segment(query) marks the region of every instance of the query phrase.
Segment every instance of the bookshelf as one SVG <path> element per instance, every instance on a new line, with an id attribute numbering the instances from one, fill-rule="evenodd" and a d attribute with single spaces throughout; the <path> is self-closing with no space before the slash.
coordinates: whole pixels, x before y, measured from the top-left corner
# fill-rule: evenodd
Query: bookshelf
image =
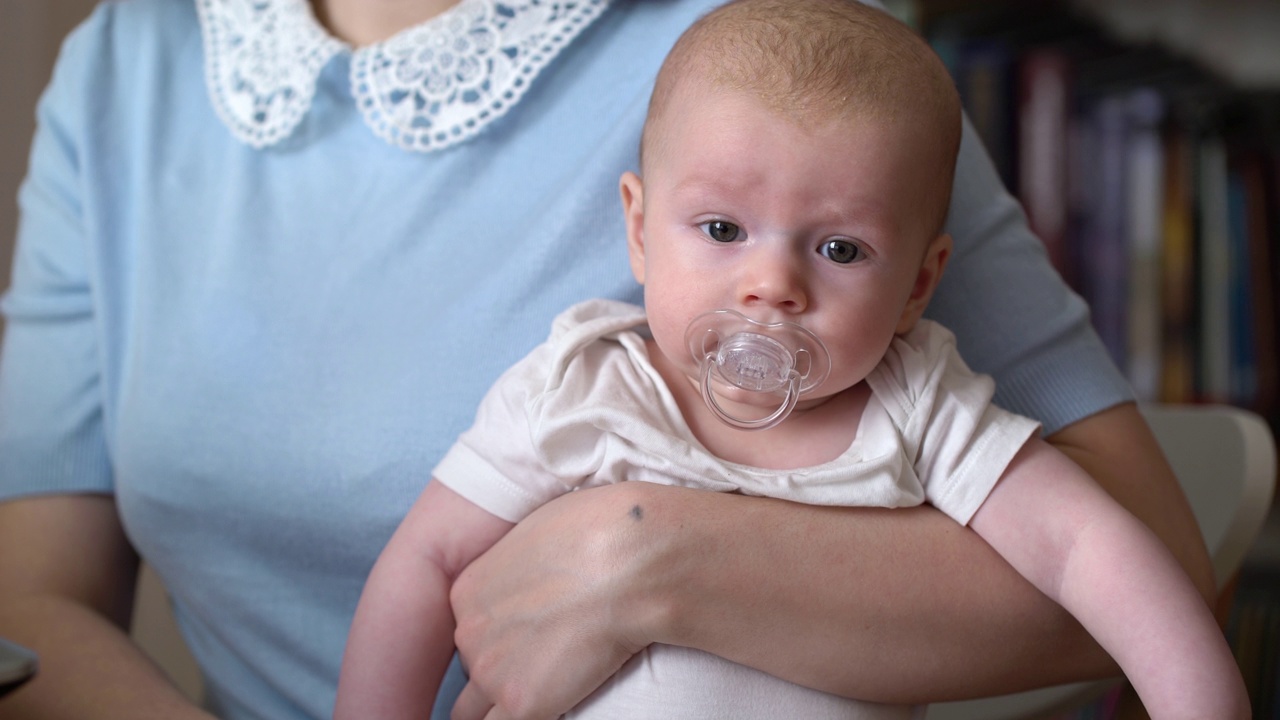
<path id="1" fill-rule="evenodd" d="M 967 110 L 1006 183 L 1023 204 L 1030 224 L 1066 281 L 1090 303 L 1095 327 L 1142 400 L 1173 403 L 1226 403 L 1260 413 L 1280 437 L 1280 175 L 1280 11 L 1276 0 L 1068 0 L 1032 3 L 996 0 L 904 0 L 888 3 L 889 9 L 919 28 L 951 70 Z M 1276 505 L 1231 594 L 1226 629 L 1253 696 L 1254 717 L 1280 717 L 1280 507 Z"/>
<path id="2" fill-rule="evenodd" d="M 927 0 L 908 4 L 908 12 L 951 69 L 968 110 L 1005 181 L 1024 204 L 1029 220 L 1065 279 L 1090 302 L 1098 331 L 1144 401 L 1228 403 L 1253 410 L 1280 427 L 1279 294 L 1273 281 L 1280 264 L 1280 55 L 1272 49 L 1280 31 L 1280 4 L 1247 0 L 1209 7 L 1205 0 L 1031 3 Z"/>

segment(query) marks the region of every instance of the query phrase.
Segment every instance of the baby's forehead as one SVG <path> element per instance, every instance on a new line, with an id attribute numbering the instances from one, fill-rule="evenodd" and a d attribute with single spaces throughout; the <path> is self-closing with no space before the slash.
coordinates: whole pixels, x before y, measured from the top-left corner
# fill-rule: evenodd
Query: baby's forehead
<path id="1" fill-rule="evenodd" d="M 959 119 L 959 112 L 949 112 L 946 99 L 937 97 L 940 90 L 926 79 L 929 73 L 925 69 L 890 70 L 888 64 L 872 61 L 854 64 L 829 62 L 825 65 L 803 58 L 762 56 L 743 51 L 719 52 L 715 43 L 689 47 L 679 62 L 667 68 L 662 88 L 654 90 L 659 112 L 679 101 L 704 102 L 715 95 L 738 94 L 751 97 L 762 108 L 802 124 L 830 123 L 837 121 L 850 123 L 886 120 L 924 125 Z M 949 77 L 940 92 L 954 92 Z"/>
<path id="2" fill-rule="evenodd" d="M 724 81 L 711 74 L 691 74 L 679 81 L 661 111 L 648 118 L 655 132 L 670 136 L 691 130 L 692 124 L 681 121 L 693 117 L 713 116 L 722 112 L 749 113 L 778 119 L 807 132 L 830 129 L 903 128 L 910 124 L 921 124 L 918 116 L 913 118 L 910 113 L 872 102 L 861 102 L 850 97 L 782 96 L 767 87 Z M 725 111 L 730 104 L 733 110 Z"/>

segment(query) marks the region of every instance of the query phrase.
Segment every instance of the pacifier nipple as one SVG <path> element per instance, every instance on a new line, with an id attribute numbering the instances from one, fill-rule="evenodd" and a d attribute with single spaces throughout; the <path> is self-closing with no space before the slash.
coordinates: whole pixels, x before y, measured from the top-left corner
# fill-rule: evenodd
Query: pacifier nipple
<path id="1" fill-rule="evenodd" d="M 815 334 L 792 322 L 761 323 L 732 310 L 717 310 L 695 317 L 686 333 L 686 342 L 699 368 L 702 395 L 713 413 L 724 422 L 743 429 L 765 429 L 775 426 L 789 415 L 801 395 L 819 385 L 826 377 L 829 370 L 829 360 L 825 346 Z M 771 413 L 759 419 L 741 418 L 726 411 L 716 397 L 715 385 L 753 392 L 780 394 L 780 405 Z"/>

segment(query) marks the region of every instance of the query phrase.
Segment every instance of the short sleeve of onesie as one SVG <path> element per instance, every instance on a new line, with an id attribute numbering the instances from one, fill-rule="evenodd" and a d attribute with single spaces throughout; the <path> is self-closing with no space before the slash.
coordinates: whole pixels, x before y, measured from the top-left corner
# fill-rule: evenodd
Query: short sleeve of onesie
<path id="1" fill-rule="evenodd" d="M 539 465 L 527 418 L 528 407 L 539 389 L 545 385 L 554 349 L 552 341 L 540 346 L 503 374 L 488 392 L 478 407 L 474 425 L 461 435 L 433 471 L 433 481 L 442 483 L 476 505 L 509 522 L 517 522 L 542 504 L 564 491 Z"/>
<path id="2" fill-rule="evenodd" d="M 966 525 L 988 495 L 1016 453 L 1040 429 L 1037 422 L 993 406 L 994 383 L 989 377 L 972 372 L 957 352 L 952 332 L 931 321 L 921 321 L 913 331 L 894 340 L 885 358 L 867 381 L 899 429 L 905 451 L 924 489 L 926 500 L 960 523 Z"/>
<path id="3" fill-rule="evenodd" d="M 570 307 L 555 320 L 548 340 L 502 375 L 480 404 L 473 426 L 463 433 L 434 470 L 433 477 L 488 512 L 514 523 L 550 499 L 576 488 L 623 479 L 626 464 L 617 455 L 618 438 L 645 424 L 635 419 L 638 410 L 666 409 L 667 414 L 676 412 L 674 404 L 659 391 L 660 379 L 643 363 L 636 363 L 638 335 L 618 336 L 644 322 L 643 310 L 633 305 L 606 300 L 593 300 Z M 630 352 L 615 352 L 620 343 L 630 346 Z M 598 342 L 602 338 L 611 338 L 617 342 Z M 609 431 L 624 427 L 622 434 Z"/>

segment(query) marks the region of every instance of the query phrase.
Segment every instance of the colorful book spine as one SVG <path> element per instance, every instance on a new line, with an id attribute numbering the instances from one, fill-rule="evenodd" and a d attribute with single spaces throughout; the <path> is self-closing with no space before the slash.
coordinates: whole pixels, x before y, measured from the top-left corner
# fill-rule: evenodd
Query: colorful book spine
<path id="1" fill-rule="evenodd" d="M 1200 397 L 1207 402 L 1228 402 L 1230 396 L 1231 340 L 1232 322 L 1230 305 L 1231 262 L 1227 159 L 1225 144 L 1222 138 L 1215 134 L 1204 138 L 1199 147 L 1199 174 L 1197 190 L 1199 209 L 1199 262 L 1198 289 L 1201 336 L 1198 351 Z"/>
<path id="2" fill-rule="evenodd" d="M 1165 134 L 1164 143 L 1165 170 L 1163 188 L 1163 244 L 1161 256 L 1161 300 L 1162 312 L 1160 401 L 1172 403 L 1189 403 L 1195 398 L 1195 372 L 1197 336 L 1196 293 L 1195 272 L 1194 153 L 1192 137 L 1184 128 L 1175 128 Z"/>
<path id="3" fill-rule="evenodd" d="M 1128 246 L 1127 351 L 1126 371 L 1139 400 L 1156 401 L 1160 392 L 1162 332 L 1161 275 L 1163 201 L 1164 150 L 1161 133 L 1166 106 L 1163 97 L 1155 89 L 1143 87 L 1132 92 L 1127 99 L 1129 126 L 1126 155 L 1125 200 L 1127 207 L 1125 232 Z"/>
<path id="4" fill-rule="evenodd" d="M 1023 56 L 1018 73 L 1018 110 L 1017 194 L 1026 210 L 1031 229 L 1044 243 L 1051 263 L 1070 284 L 1077 280 L 1067 245 L 1068 203 L 1068 126 L 1072 92 L 1069 59 L 1065 51 L 1055 46 L 1031 49 Z"/>

